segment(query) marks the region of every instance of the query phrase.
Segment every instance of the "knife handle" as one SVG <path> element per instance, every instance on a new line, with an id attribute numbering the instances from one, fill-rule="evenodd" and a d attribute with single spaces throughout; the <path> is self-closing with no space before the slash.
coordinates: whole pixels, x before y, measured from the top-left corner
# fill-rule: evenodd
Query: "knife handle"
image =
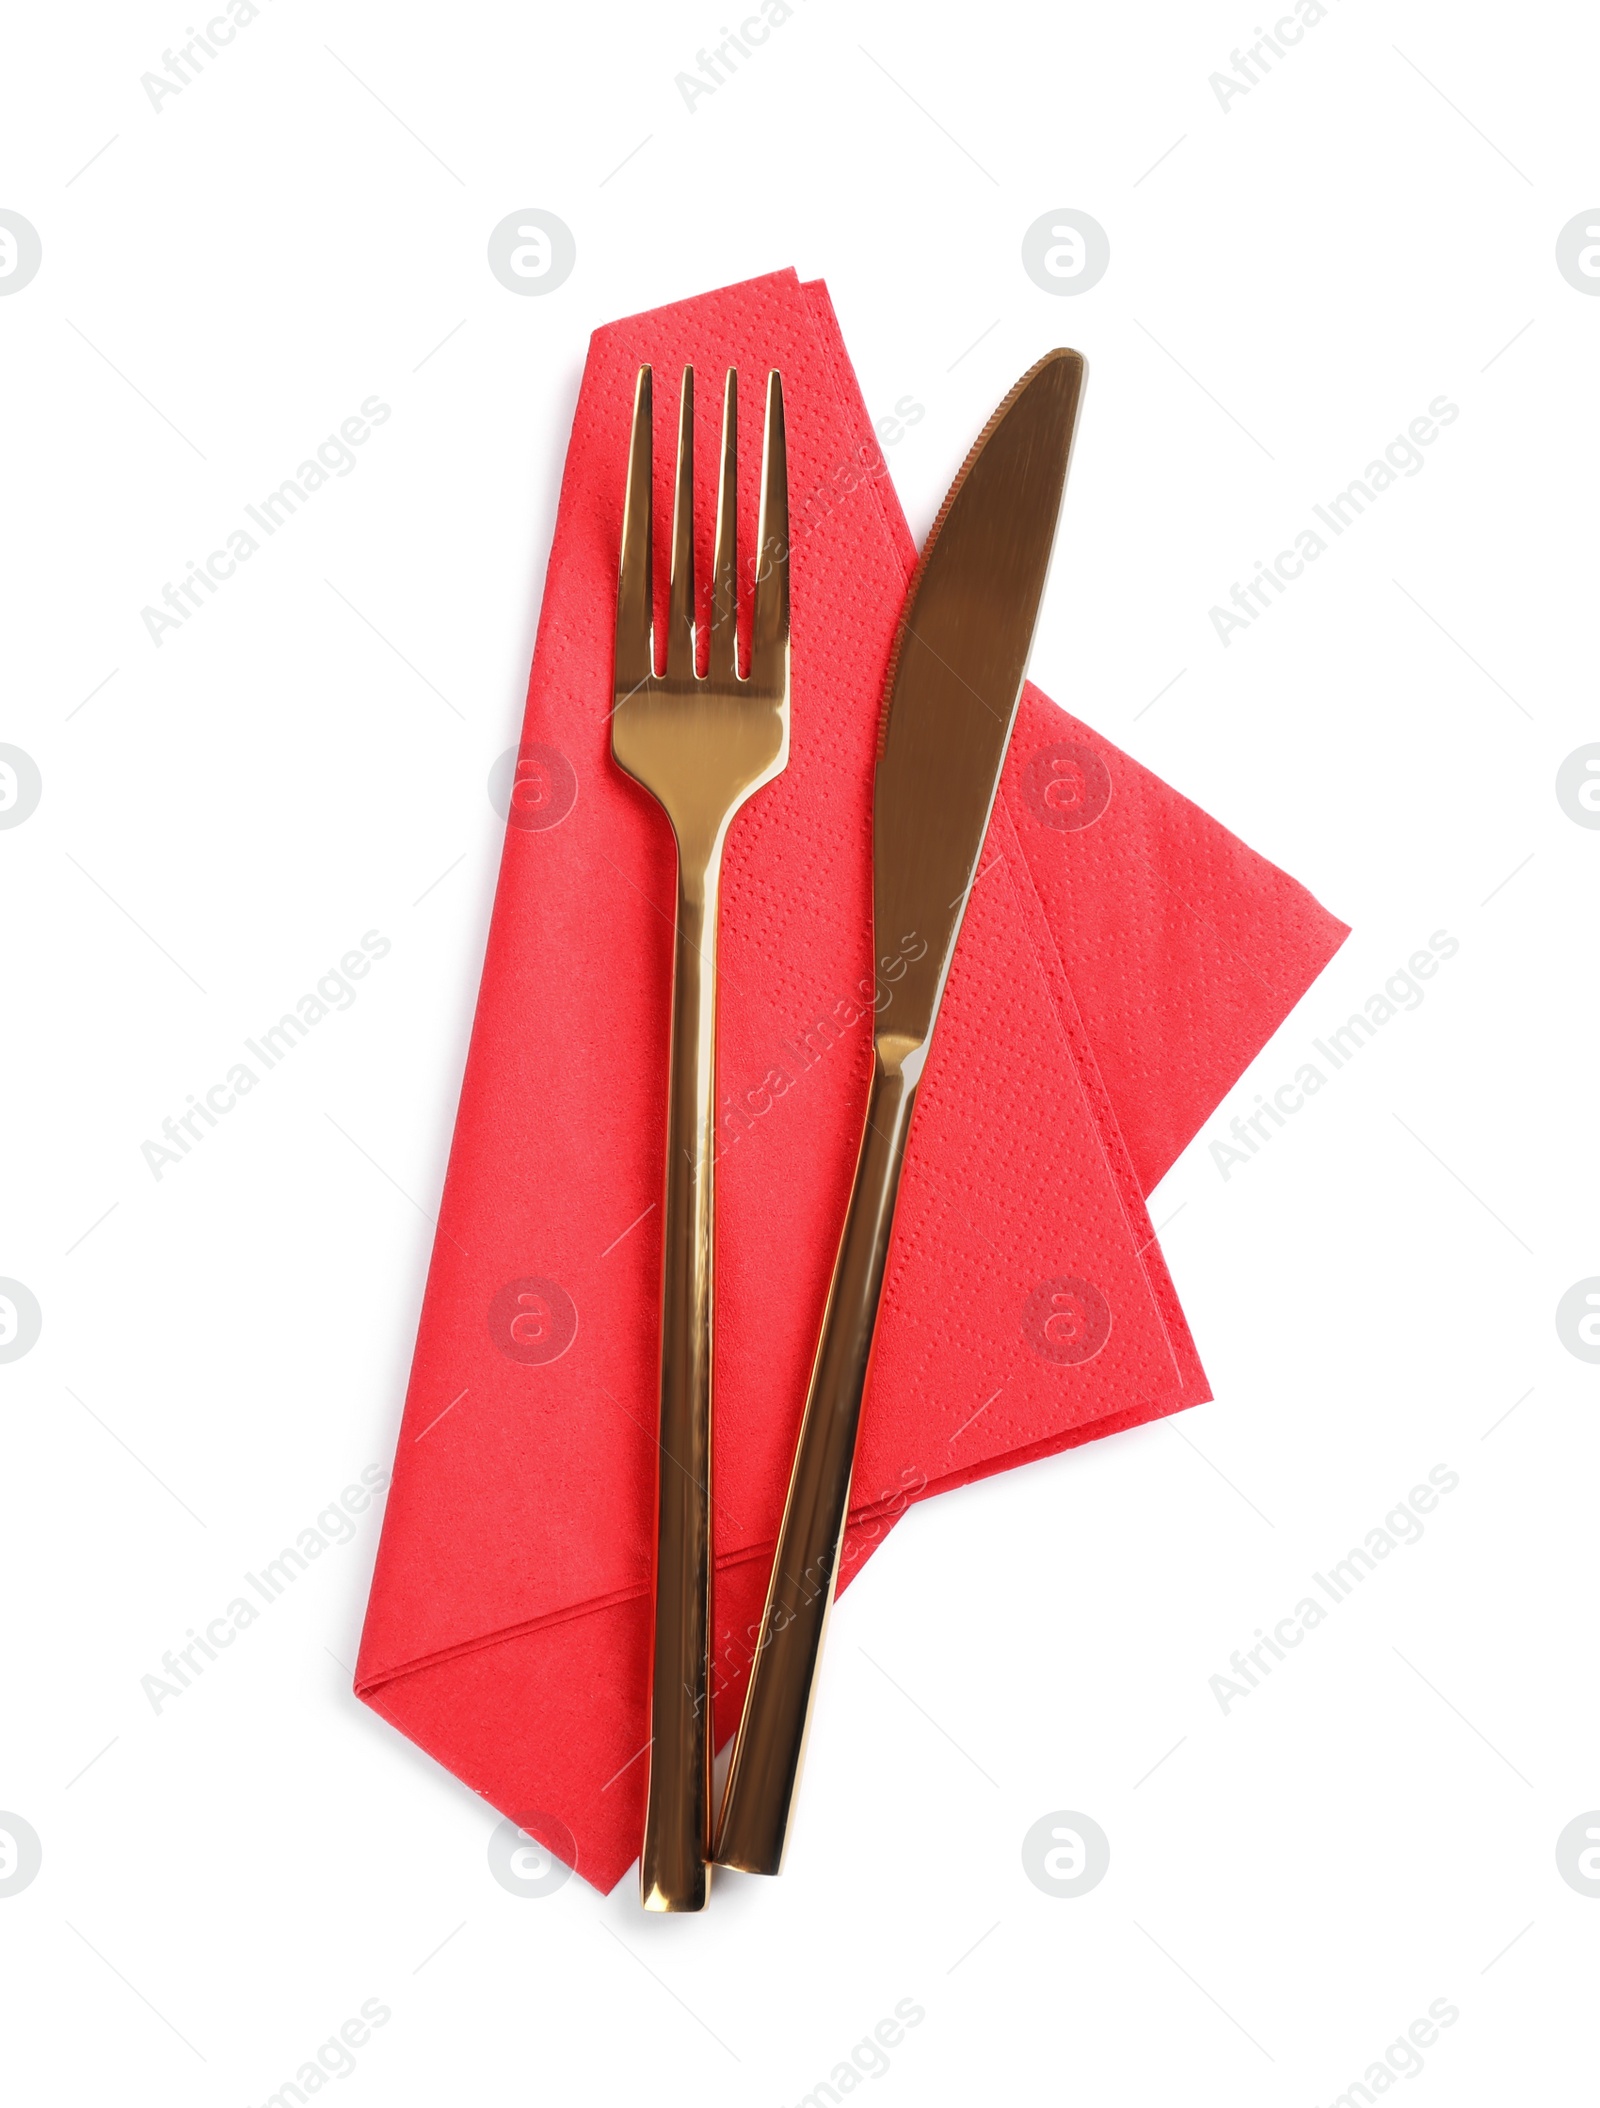
<path id="1" fill-rule="evenodd" d="M 646 1824 L 641 1859 L 642 1902 L 649 1911 L 697 1911 L 708 1903 L 711 1802 L 710 1692 L 713 1169 L 716 950 L 721 838 L 710 844 L 680 840 L 672 1003 L 665 1186 L 651 1703 Z"/>
<path id="2" fill-rule="evenodd" d="M 799 1783 L 824 1637 L 847 1517 L 858 1428 L 898 1189 L 924 1049 L 879 1045 L 851 1199 L 830 1289 L 740 1727 L 727 1781 L 714 1857 L 719 1864 L 766 1875 L 780 1872 Z"/>

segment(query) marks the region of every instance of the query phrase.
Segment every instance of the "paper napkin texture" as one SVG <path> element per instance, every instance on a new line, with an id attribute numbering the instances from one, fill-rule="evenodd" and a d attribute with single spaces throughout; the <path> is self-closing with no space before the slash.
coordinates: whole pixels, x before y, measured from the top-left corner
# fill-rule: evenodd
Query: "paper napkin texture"
<path id="1" fill-rule="evenodd" d="M 593 337 L 569 447 L 498 893 L 356 1682 L 361 1698 L 604 1889 L 638 1856 L 644 1792 L 666 1057 L 676 867 L 666 817 L 610 760 L 611 653 L 623 478 L 637 366 L 655 367 L 657 521 L 668 518 L 680 370 L 696 365 L 701 406 L 717 402 L 724 368 L 741 371 L 740 515 L 753 542 L 764 375 L 783 371 L 789 443 L 793 652 L 791 763 L 735 820 L 727 848 L 719 961 L 715 1467 L 717 1741 L 735 1726 L 865 1107 L 875 975 L 870 909 L 871 779 L 884 668 L 914 552 L 824 289 L 783 272 L 607 326 Z M 842 1585 L 911 1501 L 1209 1396 L 1142 1199 L 1347 933 L 1300 887 L 1135 763 L 1029 688 L 960 940 L 910 1142 L 862 1430 Z M 696 462 L 700 578 L 709 581 L 717 432 L 703 407 Z"/>

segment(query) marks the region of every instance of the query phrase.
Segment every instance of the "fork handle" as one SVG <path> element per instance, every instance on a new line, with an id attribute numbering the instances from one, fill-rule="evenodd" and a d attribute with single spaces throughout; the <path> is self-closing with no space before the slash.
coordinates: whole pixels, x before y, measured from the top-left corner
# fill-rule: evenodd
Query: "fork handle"
<path id="1" fill-rule="evenodd" d="M 818 1671 L 846 1523 L 859 1421 L 895 1208 L 921 1063 L 918 1048 L 911 1077 L 879 1048 L 856 1173 L 813 1371 L 743 1714 L 725 1789 L 715 1860 L 720 1864 L 770 1876 L 781 1870 L 802 1765 Z"/>
<path id="2" fill-rule="evenodd" d="M 704 1909 L 709 1889 L 711 1742 L 709 1671 L 711 1564 L 710 1482 L 711 1462 L 713 1179 L 716 952 L 721 841 L 708 852 L 680 843 L 670 1050 L 664 1219 L 651 1722 L 646 1826 L 641 1864 L 643 1905 L 658 1912 Z"/>

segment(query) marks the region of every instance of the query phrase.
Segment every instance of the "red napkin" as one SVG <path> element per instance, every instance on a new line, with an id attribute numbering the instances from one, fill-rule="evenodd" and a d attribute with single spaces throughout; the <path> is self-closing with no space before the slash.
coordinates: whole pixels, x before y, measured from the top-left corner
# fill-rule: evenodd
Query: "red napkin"
<path id="1" fill-rule="evenodd" d="M 355 1686 L 364 1701 L 604 1889 L 637 1858 L 644 1810 L 663 1132 L 675 855 L 664 815 L 610 760 L 608 710 L 623 475 L 637 366 L 655 366 L 657 520 L 668 517 L 679 371 L 740 369 L 747 412 L 740 435 L 741 520 L 754 521 L 763 375 L 783 371 L 788 421 L 793 622 L 792 759 L 735 821 L 727 849 L 720 951 L 715 1474 L 717 1741 L 733 1732 L 850 1179 L 871 1059 L 870 792 L 882 675 L 914 552 L 824 289 L 784 272 L 613 324 L 593 337 L 569 447 L 497 899 Z M 1029 688 L 963 930 L 911 1137 L 863 1425 L 842 1586 L 913 1500 L 1210 1396 L 1141 1199 L 1347 934 L 1305 891 L 1132 761 Z M 717 433 L 697 445 L 699 576 L 708 581 Z"/>

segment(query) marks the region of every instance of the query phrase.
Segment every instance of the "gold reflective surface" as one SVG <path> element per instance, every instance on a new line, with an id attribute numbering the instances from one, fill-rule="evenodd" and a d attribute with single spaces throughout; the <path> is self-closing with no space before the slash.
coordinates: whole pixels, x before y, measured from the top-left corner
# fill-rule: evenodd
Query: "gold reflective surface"
<path id="1" fill-rule="evenodd" d="M 861 1149 L 813 1371 L 742 1719 L 727 1782 L 715 1852 L 718 1863 L 766 1875 L 779 1872 L 786 1849 L 847 1513 L 858 1426 L 899 1181 L 916 1092 L 1004 764 L 1055 536 L 1084 374 L 1081 355 L 1060 349 L 1032 367 L 997 410 L 950 489 L 914 575 L 890 663 L 874 803 L 874 948 L 889 1000 L 876 1016 L 874 1070 Z"/>
<path id="2" fill-rule="evenodd" d="M 713 1170 L 717 928 L 721 863 L 728 825 L 746 799 L 785 768 L 789 747 L 789 629 L 787 481 L 782 386 L 777 372 L 768 375 L 750 666 L 742 678 L 737 667 L 736 373 L 727 372 L 707 673 L 696 672 L 694 564 L 693 368 L 685 369 L 681 401 L 665 672 L 657 673 L 653 632 L 651 368 L 638 375 L 624 512 L 617 618 L 612 748 L 616 762 L 658 800 L 673 825 L 678 861 L 666 1157 L 649 1782 L 641 1877 L 644 1906 L 659 1911 L 701 1910 L 708 1897 L 711 1740 L 710 1675 Z"/>

